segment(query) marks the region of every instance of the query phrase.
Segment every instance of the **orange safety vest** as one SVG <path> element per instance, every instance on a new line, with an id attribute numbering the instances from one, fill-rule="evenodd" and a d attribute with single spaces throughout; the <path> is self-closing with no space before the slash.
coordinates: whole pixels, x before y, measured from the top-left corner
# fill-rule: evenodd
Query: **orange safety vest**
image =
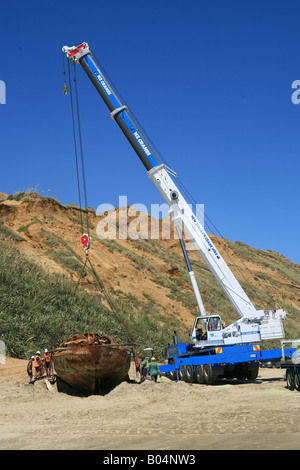
<path id="1" fill-rule="evenodd" d="M 49 353 L 45 353 L 44 356 L 45 361 L 49 363 L 51 358 Z"/>
<path id="2" fill-rule="evenodd" d="M 34 367 L 38 367 L 42 365 L 41 363 L 41 359 L 40 356 L 36 356 L 34 362 Z"/>

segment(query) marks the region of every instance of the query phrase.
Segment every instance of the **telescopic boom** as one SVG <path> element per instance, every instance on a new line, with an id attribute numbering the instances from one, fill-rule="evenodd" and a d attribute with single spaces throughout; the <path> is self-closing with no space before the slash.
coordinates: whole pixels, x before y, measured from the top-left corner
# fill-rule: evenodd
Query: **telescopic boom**
<path id="1" fill-rule="evenodd" d="M 225 328 L 216 336 L 218 344 L 231 344 L 253 342 L 265 339 L 284 338 L 284 332 L 282 322 L 286 314 L 284 310 L 256 310 L 254 306 L 231 271 L 174 182 L 165 165 L 160 163 L 149 143 L 131 117 L 127 108 L 116 95 L 104 74 L 96 63 L 86 42 L 80 45 L 71 47 L 64 46 L 62 50 L 67 54 L 68 59 L 81 65 L 110 111 L 110 116 L 119 126 L 146 169 L 148 175 L 154 183 L 169 206 L 172 219 L 179 235 L 183 229 L 185 234 L 192 242 L 230 301 L 240 317 L 240 320 Z M 194 274 L 189 264 L 186 253 L 184 253 L 201 316 L 204 317 L 205 312 Z M 197 345 L 195 330 L 193 336 Z M 196 328 L 196 318 L 194 328 Z"/>

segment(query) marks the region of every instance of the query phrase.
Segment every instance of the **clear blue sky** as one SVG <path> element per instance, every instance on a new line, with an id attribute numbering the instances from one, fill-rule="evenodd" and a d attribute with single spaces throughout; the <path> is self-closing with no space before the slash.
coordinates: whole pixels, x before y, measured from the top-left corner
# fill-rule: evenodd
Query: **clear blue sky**
<path id="1" fill-rule="evenodd" d="M 158 148 L 198 202 L 205 204 L 205 211 L 224 237 L 234 241 L 241 241 L 257 248 L 277 251 L 300 265 L 299 225 L 300 107 L 292 103 L 292 82 L 300 79 L 299 27 L 300 5 L 299 1 L 255 0 L 179 0 L 87 1 L 34 1 L 28 2 L 6 2 L 1 7 L 1 56 L 0 79 L 6 83 L 6 105 L 0 105 L 0 153 L 1 157 L 0 190 L 8 194 L 34 187 L 40 192 L 57 198 L 64 204 L 78 201 L 69 96 L 63 96 L 62 46 L 87 42 Z M 161 196 L 147 176 L 144 168 L 116 124 L 111 120 L 107 109 L 81 67 L 77 66 L 80 108 L 87 187 L 88 204 L 94 208 L 103 203 L 118 205 L 119 195 L 127 195 L 128 204 L 143 203 L 150 209 L 152 203 L 163 203 Z"/>

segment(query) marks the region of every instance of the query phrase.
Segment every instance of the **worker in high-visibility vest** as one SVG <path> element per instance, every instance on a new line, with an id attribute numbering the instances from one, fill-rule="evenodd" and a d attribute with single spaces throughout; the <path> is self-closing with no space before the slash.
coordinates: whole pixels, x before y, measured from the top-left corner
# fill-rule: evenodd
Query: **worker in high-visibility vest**
<path id="1" fill-rule="evenodd" d="M 29 381 L 31 382 L 32 381 L 33 369 L 33 364 L 35 357 L 36 356 L 31 356 L 31 359 L 28 361 L 27 366 L 27 373 L 29 377 Z"/>
<path id="2" fill-rule="evenodd" d="M 51 362 L 51 355 L 48 349 L 45 349 L 44 354 L 44 363 L 47 377 L 48 376 L 50 376 Z"/>
<path id="3" fill-rule="evenodd" d="M 35 380 L 36 380 L 38 376 L 42 377 L 42 360 L 40 356 L 40 351 L 37 351 L 36 354 L 34 361 L 34 365 L 36 373 L 35 376 Z"/>
<path id="4" fill-rule="evenodd" d="M 157 382 L 157 377 L 159 373 L 160 377 L 161 375 L 160 371 L 159 366 L 155 361 L 155 357 L 153 357 L 152 356 L 151 361 L 149 364 L 149 369 L 151 382 Z"/>

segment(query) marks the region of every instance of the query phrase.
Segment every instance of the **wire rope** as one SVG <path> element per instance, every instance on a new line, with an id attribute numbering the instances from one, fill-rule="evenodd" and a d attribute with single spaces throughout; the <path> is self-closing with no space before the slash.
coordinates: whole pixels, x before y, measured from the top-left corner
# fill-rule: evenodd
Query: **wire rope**
<path id="1" fill-rule="evenodd" d="M 75 64 L 73 61 L 74 73 L 74 81 L 75 87 L 76 105 L 77 114 L 78 128 L 78 132 L 80 148 L 81 161 L 82 175 L 82 179 L 84 195 L 86 216 L 87 232 L 89 236 L 89 226 L 88 215 L 87 194 L 86 186 L 85 171 L 84 162 L 83 147 L 82 142 L 81 125 L 80 121 L 79 104 L 78 93 L 77 82 Z"/>
<path id="2" fill-rule="evenodd" d="M 75 93 L 75 105 L 74 107 L 73 91 L 70 66 L 70 63 L 68 59 L 68 72 L 70 95 L 72 121 L 74 145 L 76 170 L 78 195 L 79 200 L 81 229 L 83 235 L 84 229 L 82 214 L 82 203 L 80 179 L 79 163 L 76 133 L 75 114 L 77 115 L 77 127 L 80 153 L 81 161 L 82 181 L 86 215 L 87 233 L 89 237 L 88 205 L 87 202 L 87 195 L 85 171 L 83 146 L 82 141 L 82 137 L 80 117 L 78 90 L 75 64 L 73 61 L 73 78 Z M 88 251 L 86 251 L 86 257 L 82 272 L 76 284 L 74 292 L 68 308 L 57 331 L 55 338 L 56 339 L 70 309 L 70 305 L 73 300 L 81 279 L 84 277 L 85 269 L 88 263 L 95 279 L 98 284 L 100 290 L 104 295 L 111 310 L 118 321 L 122 320 L 119 314 L 117 314 L 114 304 L 111 299 L 100 276 L 96 271 L 88 255 Z M 125 326 L 125 329 L 129 337 L 134 341 L 136 340 Z M 65 77 L 64 60 L 63 62 L 63 73 Z M 66 95 L 66 85 L 64 82 L 64 92 Z M 76 108 L 76 113 L 75 113 L 74 108 Z"/>
<path id="3" fill-rule="evenodd" d="M 81 197 L 80 182 L 79 173 L 78 156 L 77 147 L 76 130 L 74 113 L 73 98 L 72 88 L 71 77 L 69 61 L 68 62 L 68 70 L 69 86 L 70 94 L 71 114 L 72 118 L 73 138 L 74 142 L 75 162 L 76 166 L 77 184 L 78 197 L 79 199 L 80 216 L 81 230 L 83 234 L 83 225 L 82 210 Z"/>

